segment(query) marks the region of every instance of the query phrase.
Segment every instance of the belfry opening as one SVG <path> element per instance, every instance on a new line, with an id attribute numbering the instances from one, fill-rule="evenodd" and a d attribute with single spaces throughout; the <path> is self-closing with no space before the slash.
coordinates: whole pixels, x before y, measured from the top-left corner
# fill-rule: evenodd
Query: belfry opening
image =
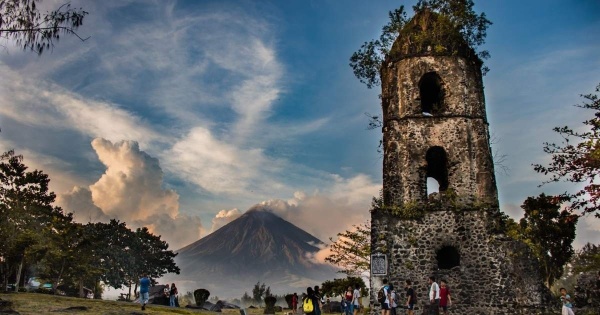
<path id="1" fill-rule="evenodd" d="M 439 186 L 439 192 L 447 190 L 449 185 L 448 180 L 448 169 L 447 155 L 443 147 L 435 146 L 428 149 L 426 153 L 427 168 L 426 173 L 426 177 L 435 179 L 435 180 Z M 427 191 L 428 194 L 434 191 Z"/>
<path id="2" fill-rule="evenodd" d="M 443 103 L 443 99 L 442 80 L 436 72 L 428 72 L 422 76 L 419 83 L 419 87 L 421 104 L 421 111 L 425 114 L 433 115 L 437 114 L 441 112 Z"/>

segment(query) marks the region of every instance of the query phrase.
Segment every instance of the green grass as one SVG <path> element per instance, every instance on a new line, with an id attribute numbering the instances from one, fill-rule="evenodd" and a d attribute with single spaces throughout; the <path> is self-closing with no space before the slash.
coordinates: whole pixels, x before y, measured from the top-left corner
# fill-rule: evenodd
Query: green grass
<path id="1" fill-rule="evenodd" d="M 130 314 L 133 312 L 142 313 L 140 304 L 135 303 L 104 300 L 96 300 L 31 293 L 13 293 L 9 294 L 0 294 L 0 299 L 10 301 L 13 303 L 12 309 L 23 315 L 46 314 L 102 314 L 111 315 Z M 164 306 L 154 305 L 147 305 L 144 314 L 215 314 L 211 312 L 181 308 L 172 308 Z M 73 306 L 84 306 L 89 309 L 86 311 L 60 311 Z M 236 310 L 224 310 L 223 314 L 232 315 L 240 313 Z"/>

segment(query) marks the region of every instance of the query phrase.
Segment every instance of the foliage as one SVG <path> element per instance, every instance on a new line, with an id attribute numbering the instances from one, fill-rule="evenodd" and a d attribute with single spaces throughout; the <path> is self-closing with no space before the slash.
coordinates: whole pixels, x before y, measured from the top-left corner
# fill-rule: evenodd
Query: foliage
<path id="1" fill-rule="evenodd" d="M 572 243 L 575 237 L 575 229 L 578 217 L 565 210 L 560 211 L 560 199 L 540 193 L 539 197 L 528 197 L 521 207 L 524 211 L 524 217 L 517 223 L 510 218 L 507 223 L 508 235 L 524 242 L 529 246 L 539 262 L 541 268 L 541 272 L 547 287 L 551 287 L 554 281 L 560 277 L 563 273 L 564 267 L 570 260 L 574 253 Z"/>
<path id="2" fill-rule="evenodd" d="M 350 276 L 359 276 L 365 273 L 369 272 L 370 266 L 371 242 L 371 229 L 370 220 L 360 225 L 353 225 L 351 229 L 337 234 L 337 240 L 330 239 L 331 243 L 329 246 L 331 253 L 325 260 L 342 268 L 342 272 Z"/>
<path id="3" fill-rule="evenodd" d="M 30 173 L 22 162 L 23 157 L 10 151 L 0 155 L 0 241 L 0 275 L 5 289 L 10 278 L 12 283 L 21 283 L 20 278 L 26 269 L 36 270 L 34 276 L 52 283 L 54 290 L 58 289 L 70 294 L 84 296 L 84 287 L 93 288 L 94 296 L 99 297 L 102 291 L 100 283 L 116 288 L 137 284 L 138 276 L 145 271 L 153 278 L 158 278 L 168 272 L 179 273 L 179 269 L 174 262 L 175 253 L 169 250 L 167 243 L 144 227 L 133 231 L 128 228 L 124 222 L 112 220 L 108 223 L 89 223 L 84 225 L 74 222 L 71 214 L 65 214 L 60 208 L 52 206 L 56 195 L 48 190 L 50 180 L 46 174 L 37 170 Z"/>
<path id="4" fill-rule="evenodd" d="M 264 297 L 270 296 L 271 292 L 270 287 L 268 287 L 263 283 L 257 282 L 254 286 L 254 287 L 252 291 L 252 295 L 253 301 L 260 305 Z"/>
<path id="5" fill-rule="evenodd" d="M 581 210 L 582 214 L 595 213 L 596 217 L 600 218 L 600 186 L 596 179 L 600 169 L 600 99 L 598 94 L 581 95 L 584 99 L 583 103 L 575 106 L 593 111 L 593 117 L 582 123 L 589 129 L 585 131 L 577 131 L 567 126 L 553 128 L 555 132 L 559 133 L 564 140 L 562 144 L 544 142 L 544 152 L 551 155 L 552 161 L 546 166 L 539 164 L 534 164 L 535 171 L 552 177 L 541 185 L 553 182 L 557 182 L 563 180 L 574 183 L 586 183 L 582 189 L 574 193 L 565 193 L 559 196 L 561 200 L 569 203 L 568 209 L 572 211 Z M 600 84 L 598 84 L 595 91 L 600 93 Z"/>
<path id="6" fill-rule="evenodd" d="M 37 4 L 41 1 L 31 0 L 0 0 L 0 38 L 12 39 L 25 50 L 30 50 L 42 54 L 43 51 L 53 47 L 55 39 L 57 42 L 62 34 L 73 35 L 83 41 L 87 40 L 81 37 L 74 31 L 83 24 L 83 19 L 89 13 L 80 9 L 72 9 L 69 3 L 61 5 L 57 10 L 51 11 L 44 14 L 40 13 Z"/>
<path id="7" fill-rule="evenodd" d="M 249 292 L 244 292 L 244 294 L 241 298 L 241 302 L 246 305 L 248 305 L 252 303 L 253 299 L 248 293 Z"/>
<path id="8" fill-rule="evenodd" d="M 587 243 L 581 250 L 577 251 L 573 261 L 573 265 L 575 272 L 600 271 L 600 246 L 595 244 Z"/>
<path id="9" fill-rule="evenodd" d="M 264 314 L 275 314 L 275 305 L 277 301 L 277 299 L 276 297 L 271 295 L 267 295 L 264 299 L 265 305 Z"/>
<path id="10" fill-rule="evenodd" d="M 49 185 L 50 179 L 42 171 L 36 170 L 29 172 L 27 166 L 22 163 L 23 157 L 15 154 L 12 150 L 1 154 L 0 159 L 0 240 L 0 255 L 2 259 L 4 289 L 8 280 L 8 271 L 12 269 L 16 270 L 15 291 L 17 291 L 20 278 L 25 263 L 28 258 L 36 259 L 45 254 L 45 238 L 54 233 L 53 224 L 56 218 L 63 216 L 62 209 L 52 206 L 55 199 L 55 194 L 49 191 Z"/>
<path id="11" fill-rule="evenodd" d="M 204 304 L 208 299 L 210 295 L 210 293 L 208 290 L 204 289 L 198 289 L 194 291 L 194 298 L 196 302 L 196 306 L 202 307 Z"/>
<path id="12" fill-rule="evenodd" d="M 474 0 L 421 0 L 413 7 L 414 17 L 409 20 L 403 6 L 389 12 L 389 23 L 383 26 L 380 38 L 363 43 L 360 49 L 353 54 L 350 59 L 350 64 L 356 77 L 369 88 L 381 84 L 380 70 L 384 61 L 393 53 L 392 49 L 395 41 L 399 36 L 409 38 L 412 46 L 419 47 L 433 46 L 434 53 L 452 55 L 457 53 L 462 44 L 474 49 L 484 44 L 487 33 L 487 27 L 492 24 L 486 17 L 485 13 L 477 14 L 473 11 Z M 432 24 L 432 29 L 427 32 L 420 31 L 419 27 L 409 27 L 411 23 L 416 24 L 420 22 L 414 19 L 428 12 L 437 14 L 435 18 L 427 18 Z M 478 56 L 483 59 L 489 58 L 489 54 L 486 50 L 478 52 Z"/>
<path id="13" fill-rule="evenodd" d="M 358 277 L 349 277 L 341 279 L 328 280 L 322 283 L 321 287 L 321 291 L 323 295 L 332 296 L 342 296 L 346 292 L 348 287 L 352 287 L 354 291 L 354 289 L 357 284 L 361 287 L 361 296 L 366 296 L 368 293 L 366 286 L 362 278 Z"/>

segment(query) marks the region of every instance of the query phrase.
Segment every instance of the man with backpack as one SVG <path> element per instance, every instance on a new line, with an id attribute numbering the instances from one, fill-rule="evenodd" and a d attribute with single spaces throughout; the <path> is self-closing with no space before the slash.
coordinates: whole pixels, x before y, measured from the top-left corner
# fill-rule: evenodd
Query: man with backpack
<path id="1" fill-rule="evenodd" d="M 306 296 L 304 297 L 302 301 L 303 305 L 303 312 L 307 315 L 316 315 L 316 306 L 317 308 L 319 302 L 315 295 L 313 288 L 309 287 L 307 289 Z"/>
<path id="2" fill-rule="evenodd" d="M 378 293 L 378 302 L 381 303 L 382 315 L 390 315 L 390 304 L 392 300 L 391 295 L 390 289 L 388 285 L 388 281 L 387 279 L 383 279 L 383 283 L 384 285 L 380 290 Z"/>

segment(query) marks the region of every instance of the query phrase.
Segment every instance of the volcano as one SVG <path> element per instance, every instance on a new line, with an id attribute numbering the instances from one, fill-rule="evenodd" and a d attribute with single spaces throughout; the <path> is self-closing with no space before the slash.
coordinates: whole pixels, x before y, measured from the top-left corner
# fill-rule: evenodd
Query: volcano
<path id="1" fill-rule="evenodd" d="M 336 275 L 336 269 L 329 265 L 315 262 L 311 257 L 325 244 L 320 240 L 289 222 L 266 210 L 253 209 L 248 211 L 240 217 L 209 235 L 179 250 L 176 262 L 182 273 L 178 276 L 179 286 L 191 291 L 204 287 L 219 297 L 240 298 L 245 291 L 251 293 L 253 286 L 258 282 L 265 283 L 275 295 L 304 291 L 307 286 L 320 285 L 324 280 L 333 279 Z"/>

